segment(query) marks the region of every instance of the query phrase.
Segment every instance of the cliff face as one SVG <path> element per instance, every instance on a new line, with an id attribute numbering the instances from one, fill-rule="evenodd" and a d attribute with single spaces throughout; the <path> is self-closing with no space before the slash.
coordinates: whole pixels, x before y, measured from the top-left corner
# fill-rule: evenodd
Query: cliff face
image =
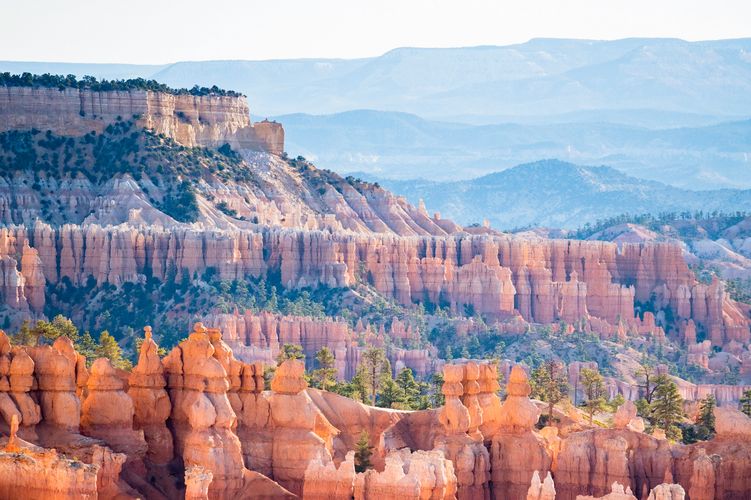
<path id="1" fill-rule="evenodd" d="M 281 124 L 266 122 L 251 125 L 249 109 L 245 97 L 177 95 L 143 90 L 121 91 L 93 91 L 89 90 L 22 87 L 0 87 L 0 131 L 37 129 L 67 136 L 80 136 L 92 131 L 101 132 L 111 123 L 135 117 L 137 124 L 169 137 L 187 147 L 201 146 L 218 147 L 226 143 L 239 150 L 246 149 L 281 154 L 284 148 L 284 132 Z"/>
<path id="2" fill-rule="evenodd" d="M 148 275 L 163 281 L 212 269 L 223 279 L 277 275 L 285 288 L 326 286 L 333 288 L 352 286 L 357 279 L 366 281 L 382 294 L 404 304 L 419 303 L 446 304 L 455 312 L 468 308 L 499 321 L 520 315 L 525 321 L 543 323 L 588 319 L 604 337 L 625 331 L 658 333 L 656 327 L 637 318 L 635 301 L 651 304 L 657 310 L 670 310 L 676 323 L 689 319 L 705 330 L 715 346 L 734 341 L 748 344 L 750 337 L 748 307 L 728 299 L 720 283 L 700 284 L 682 260 L 679 247 L 661 244 L 634 244 L 618 247 L 611 243 L 559 240 L 528 240 L 505 236 L 402 237 L 314 231 L 266 229 L 258 231 L 226 230 L 159 229 L 155 227 L 65 225 L 57 229 L 39 222 L 32 228 L 21 226 L 0 228 L 0 255 L 3 259 L 2 300 L 12 308 L 34 307 L 43 304 L 37 292 L 43 279 L 54 284 L 66 278 L 74 284 L 85 284 L 91 276 L 99 285 L 143 281 Z M 20 259 L 26 245 L 37 252 L 35 258 Z M 28 264 L 29 269 L 18 269 L 18 263 Z"/>

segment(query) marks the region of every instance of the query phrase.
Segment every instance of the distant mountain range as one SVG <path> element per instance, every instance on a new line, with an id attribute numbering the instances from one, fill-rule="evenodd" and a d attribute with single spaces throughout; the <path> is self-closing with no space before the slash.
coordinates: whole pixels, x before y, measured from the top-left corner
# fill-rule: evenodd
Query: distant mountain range
<path id="1" fill-rule="evenodd" d="M 626 213 L 636 214 L 649 213 L 695 211 L 751 211 L 751 190 L 738 190 L 728 189 L 701 191 L 685 190 L 657 182 L 644 180 L 629 176 L 613 168 L 581 166 L 555 160 L 547 160 L 517 166 L 503 171 L 469 180 L 450 182 L 434 182 L 423 180 L 388 180 L 357 174 L 371 181 L 376 181 L 396 194 L 404 195 L 413 204 L 423 200 L 429 212 L 440 211 L 441 215 L 463 224 L 481 223 L 486 217 L 494 228 L 506 230 L 528 226 L 539 226 L 574 229 L 587 223 Z"/>
<path id="2" fill-rule="evenodd" d="M 347 60 L 331 59 L 178 62 L 166 65 L 127 65 L 0 62 L 0 71 L 22 71 L 85 74 L 108 78 L 140 76 L 156 79 L 172 86 L 216 85 L 245 92 L 251 97 L 251 108 L 260 114 L 271 115 L 294 113 L 327 114 L 355 109 L 373 109 L 408 112 L 426 117 L 468 122 L 520 121 L 533 117 L 569 116 L 562 121 L 572 121 L 579 113 L 591 121 L 592 111 L 607 111 L 612 118 L 627 119 L 637 111 L 637 120 L 644 120 L 649 111 L 659 113 L 664 121 L 667 112 L 693 120 L 692 115 L 731 116 L 751 116 L 751 39 L 690 42 L 674 39 L 644 39 L 634 38 L 612 41 L 553 39 L 534 39 L 524 44 L 443 49 L 398 48 L 377 57 Z"/>
<path id="3" fill-rule="evenodd" d="M 654 130 L 641 127 L 610 123 L 524 124 L 472 125 L 426 120 L 411 114 L 362 110 L 322 116 L 295 114 L 276 117 L 285 127 L 288 152 L 315 160 L 318 165 L 341 172 L 362 171 L 374 176 L 401 179 L 424 177 L 433 180 L 455 180 L 475 177 L 523 163 L 548 158 L 557 158 L 580 164 L 607 164 L 637 177 L 655 180 L 686 188 L 705 189 L 725 187 L 751 188 L 751 120 L 721 123 L 715 125 Z"/>
<path id="4" fill-rule="evenodd" d="M 284 123 L 287 133 L 287 151 L 293 156 L 301 154 L 336 172 L 365 171 L 370 175 L 402 179 L 423 177 L 435 180 L 468 179 L 527 162 L 553 157 L 579 164 L 607 164 L 634 176 L 692 189 L 751 188 L 751 39 L 690 42 L 674 39 L 633 39 L 611 41 L 534 39 L 524 44 L 443 49 L 400 48 L 372 58 L 180 62 L 162 65 L 81 64 L 0 61 L 0 71 L 88 74 L 106 78 L 151 77 L 174 87 L 214 84 L 248 94 L 251 111 L 260 118 L 275 116 Z"/>

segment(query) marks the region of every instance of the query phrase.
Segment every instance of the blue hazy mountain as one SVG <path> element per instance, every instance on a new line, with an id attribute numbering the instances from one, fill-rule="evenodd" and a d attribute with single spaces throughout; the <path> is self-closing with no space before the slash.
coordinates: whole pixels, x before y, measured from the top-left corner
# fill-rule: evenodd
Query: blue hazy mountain
<path id="1" fill-rule="evenodd" d="M 475 177 L 526 162 L 547 158 L 557 158 L 580 164 L 607 164 L 637 177 L 655 180 L 683 187 L 705 189 L 724 187 L 751 188 L 751 120 L 728 122 L 708 126 L 653 129 L 615 123 L 584 122 L 574 123 L 472 125 L 427 120 L 411 114 L 374 111 L 352 111 L 331 115 L 285 115 L 276 118 L 285 125 L 288 153 L 300 154 L 322 166 L 341 172 L 362 171 L 378 177 L 399 179 L 424 178 L 435 180 L 455 180 Z"/>
<path id="2" fill-rule="evenodd" d="M 146 77 L 156 79 L 174 87 L 215 84 L 247 93 L 252 113 L 257 117 L 278 116 L 285 124 L 289 154 L 314 158 L 321 166 L 341 172 L 364 171 L 374 176 L 395 178 L 466 179 L 545 158 L 557 158 L 579 164 L 607 164 L 639 178 L 656 180 L 681 187 L 702 189 L 751 187 L 751 135 L 748 122 L 751 112 L 751 39 L 690 42 L 674 39 L 631 39 L 610 41 L 539 39 L 516 45 L 434 49 L 398 48 L 377 57 L 354 59 L 302 59 L 251 61 L 187 61 L 161 65 L 87 64 L 0 62 L 0 70 L 86 74 L 108 78 Z"/>
<path id="3" fill-rule="evenodd" d="M 437 182 L 420 179 L 404 180 L 379 179 L 358 172 L 354 175 L 373 181 L 415 203 L 422 199 L 429 211 L 439 211 L 443 216 L 464 224 L 479 223 L 486 217 L 495 228 L 508 229 L 530 226 L 541 226 L 574 229 L 586 223 L 626 213 L 634 214 L 670 212 L 721 211 L 730 212 L 740 211 L 751 212 L 751 190 L 722 189 L 718 190 L 694 191 L 677 188 L 658 182 L 635 178 L 610 167 L 581 166 L 556 160 L 547 160 L 522 165 L 473 179 L 451 182 Z"/>
<path id="4" fill-rule="evenodd" d="M 426 117 L 483 123 L 545 117 L 603 110 L 627 113 L 632 110 L 715 116 L 751 116 L 751 39 L 690 42 L 674 39 L 634 39 L 612 41 L 534 39 L 524 44 L 443 49 L 398 48 L 377 57 L 358 59 L 301 59 L 297 60 L 180 62 L 158 66 L 112 65 L 42 63 L 0 63 L 1 71 L 48 71 L 110 77 L 138 75 L 157 79 L 172 86 L 213 85 L 239 90 L 251 96 L 251 106 L 258 114 L 273 115 L 295 113 L 327 114 L 355 109 L 373 109 L 408 112 Z"/>

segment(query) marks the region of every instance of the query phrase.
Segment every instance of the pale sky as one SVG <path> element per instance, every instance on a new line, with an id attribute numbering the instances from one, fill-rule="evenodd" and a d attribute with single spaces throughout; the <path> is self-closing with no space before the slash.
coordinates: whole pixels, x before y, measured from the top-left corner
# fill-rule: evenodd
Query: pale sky
<path id="1" fill-rule="evenodd" d="M 520 43 L 535 37 L 610 39 L 632 37 L 674 37 L 692 40 L 751 37 L 751 0 L 372 0 L 251 0 L 239 1 L 217 0 L 128 0 L 115 2 L 110 0 L 0 0 L 0 60 L 74 62 L 143 63 L 158 64 L 186 60 L 295 58 L 300 57 L 361 57 L 378 55 L 397 47 L 450 47 Z"/>

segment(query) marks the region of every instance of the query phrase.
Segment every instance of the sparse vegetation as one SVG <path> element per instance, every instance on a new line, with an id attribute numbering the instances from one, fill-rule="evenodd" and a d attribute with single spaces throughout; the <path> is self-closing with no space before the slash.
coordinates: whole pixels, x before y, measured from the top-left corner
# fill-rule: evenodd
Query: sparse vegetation
<path id="1" fill-rule="evenodd" d="M 123 357 L 121 348 L 107 330 L 100 332 L 99 341 L 95 341 L 88 331 L 80 332 L 70 319 L 58 314 L 51 321 L 39 320 L 33 324 L 27 321 L 23 323 L 18 331 L 10 334 L 11 342 L 16 345 L 36 346 L 42 344 L 51 344 L 60 337 L 66 336 L 71 340 L 78 353 L 84 356 L 89 367 L 95 359 L 102 357 L 109 359 L 114 367 L 122 369 L 129 369 L 131 365 L 130 361 Z"/>
<path id="2" fill-rule="evenodd" d="M 172 140 L 136 126 L 130 121 L 119 121 L 106 127 L 101 134 L 91 132 L 80 137 L 61 137 L 48 131 L 44 133 L 37 130 L 0 132 L 0 175 L 33 174 L 34 182 L 31 188 L 42 193 L 42 211 L 48 221 L 55 223 L 71 222 L 63 218 L 63 212 L 57 209 L 49 202 L 54 199 L 54 192 L 45 193 L 42 180 L 49 178 L 58 180 L 84 178 L 96 185 L 103 184 L 116 176 L 128 174 L 141 185 L 155 206 L 180 222 L 194 222 L 199 214 L 194 185 L 199 180 L 216 178 L 223 181 L 250 182 L 254 180 L 251 170 L 241 158 L 229 149 L 225 153 L 207 148 L 187 148 L 176 143 Z M 152 194 L 147 186 L 156 186 L 162 194 Z"/>
<path id="3" fill-rule="evenodd" d="M 711 237 L 717 237 L 719 233 L 749 216 L 747 212 L 738 211 L 731 212 L 714 211 L 710 212 L 699 211 L 695 212 L 664 212 L 657 214 L 624 214 L 604 219 L 599 219 L 593 224 L 587 223 L 572 233 L 571 237 L 577 239 L 585 239 L 596 233 L 613 226 L 628 223 L 642 225 L 652 230 L 659 230 L 661 226 L 672 224 L 681 221 L 690 221 L 695 222 L 697 226 L 702 228 Z M 692 225 L 687 225 L 682 236 L 691 236 Z"/>
<path id="4" fill-rule="evenodd" d="M 581 383 L 585 397 L 582 406 L 588 415 L 590 426 L 593 422 L 593 417 L 595 413 L 604 410 L 606 404 L 604 380 L 601 374 L 595 369 L 583 368 L 580 373 Z"/>
<path id="5" fill-rule="evenodd" d="M 73 88 L 81 90 L 104 91 L 120 91 L 143 90 L 161 92 L 176 95 L 213 96 L 224 96 L 239 97 L 243 94 L 230 90 L 221 89 L 215 85 L 211 87 L 201 87 L 197 85 L 189 89 L 185 88 L 172 88 L 155 80 L 139 78 L 115 80 L 98 79 L 92 76 L 85 76 L 79 79 L 74 75 L 56 75 L 47 73 L 39 75 L 26 72 L 19 74 L 12 74 L 4 71 L 0 76 L 0 86 L 13 87 L 31 87 L 54 88 L 61 90 L 68 88 Z"/>

